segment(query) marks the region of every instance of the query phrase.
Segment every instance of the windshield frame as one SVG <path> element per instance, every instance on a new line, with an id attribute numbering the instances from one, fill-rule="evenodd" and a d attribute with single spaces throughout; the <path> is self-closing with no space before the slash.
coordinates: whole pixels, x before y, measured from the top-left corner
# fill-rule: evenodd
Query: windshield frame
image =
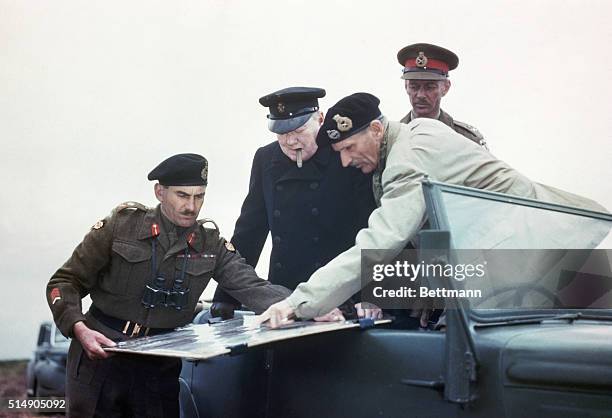
<path id="1" fill-rule="evenodd" d="M 539 201 L 534 199 L 508 195 L 501 193 L 438 182 L 427 178 L 421 182 L 427 210 L 427 215 L 430 229 L 448 231 L 450 232 L 449 250 L 453 250 L 453 232 L 451 228 L 443 198 L 443 193 L 448 193 L 496 201 L 504 203 L 542 209 L 606 221 L 612 223 L 612 214 L 558 204 Z M 473 309 L 468 301 L 457 301 L 457 308 L 466 312 L 471 320 L 482 324 L 505 321 L 554 317 L 559 315 L 583 312 L 589 315 L 612 316 L 612 309 L 572 309 L 568 308 L 548 309 L 496 309 L 489 312 L 483 309 Z"/>

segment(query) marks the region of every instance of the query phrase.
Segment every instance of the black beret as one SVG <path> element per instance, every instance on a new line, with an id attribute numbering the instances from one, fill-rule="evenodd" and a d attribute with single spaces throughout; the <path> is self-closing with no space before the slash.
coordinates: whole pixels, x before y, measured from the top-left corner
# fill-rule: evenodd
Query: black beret
<path id="1" fill-rule="evenodd" d="M 449 50 L 432 44 L 422 43 L 417 43 L 402 48 L 397 54 L 398 62 L 404 67 L 402 78 L 409 80 L 442 80 L 447 78 L 449 71 L 455 69 L 458 65 L 459 60 L 456 54 Z"/>
<path id="2" fill-rule="evenodd" d="M 327 113 L 323 124 L 318 133 L 317 140 L 322 142 L 326 140 L 332 143 L 340 142 L 368 127 L 373 120 L 378 119 L 382 116 L 378 106 L 380 102 L 378 98 L 371 94 L 367 93 L 355 93 L 342 99 L 329 109 Z"/>
<path id="3" fill-rule="evenodd" d="M 318 98 L 324 97 L 326 93 L 324 89 L 307 87 L 290 87 L 269 94 L 260 98 L 259 103 L 263 106 L 268 107 L 270 112 L 268 116 L 269 122 L 269 130 L 278 134 L 284 134 L 298 128 L 308 121 L 312 113 L 317 111 L 319 108 Z"/>
<path id="4" fill-rule="evenodd" d="M 168 186 L 202 186 L 207 185 L 208 169 L 208 162 L 202 155 L 187 153 L 185 154 L 177 154 L 163 161 L 148 174 L 148 180 L 158 180 L 161 185 Z"/>

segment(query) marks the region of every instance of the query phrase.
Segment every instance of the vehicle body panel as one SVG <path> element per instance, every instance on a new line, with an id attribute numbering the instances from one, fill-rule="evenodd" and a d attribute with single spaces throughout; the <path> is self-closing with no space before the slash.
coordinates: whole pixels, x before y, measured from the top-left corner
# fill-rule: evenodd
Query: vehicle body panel
<path id="1" fill-rule="evenodd" d="M 27 366 L 26 376 L 27 392 L 28 396 L 47 397 L 52 396 L 61 397 L 65 396 L 66 365 L 67 355 L 70 341 L 63 336 L 53 323 L 46 321 L 41 324 L 36 348 Z"/>
<path id="2" fill-rule="evenodd" d="M 531 310 L 523 309 L 474 309 L 469 303 L 447 300 L 446 330 L 425 332 L 393 329 L 385 326 L 372 329 L 354 329 L 284 341 L 249 349 L 237 356 L 225 356 L 200 362 L 183 361 L 184 389 L 191 395 L 192 407 L 202 417 L 458 417 L 612 417 L 612 309 L 568 309 Z M 424 186 L 431 230 L 421 232 L 420 248 L 446 251 L 458 248 L 480 248 L 557 249 L 589 248 L 610 242 L 611 215 L 459 187 L 430 182 Z"/>

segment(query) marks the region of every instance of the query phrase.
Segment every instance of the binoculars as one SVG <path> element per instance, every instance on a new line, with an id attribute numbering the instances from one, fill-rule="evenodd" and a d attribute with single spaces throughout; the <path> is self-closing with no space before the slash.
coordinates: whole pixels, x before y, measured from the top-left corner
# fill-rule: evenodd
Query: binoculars
<path id="1" fill-rule="evenodd" d="M 169 307 L 178 310 L 184 309 L 187 305 L 188 301 L 189 289 L 182 289 L 182 280 L 177 279 L 174 283 L 174 289 L 169 290 L 164 287 L 165 278 L 161 277 L 157 277 L 152 284 L 147 285 L 144 292 L 142 300 L 143 305 L 148 308 L 154 308 L 158 306 Z"/>

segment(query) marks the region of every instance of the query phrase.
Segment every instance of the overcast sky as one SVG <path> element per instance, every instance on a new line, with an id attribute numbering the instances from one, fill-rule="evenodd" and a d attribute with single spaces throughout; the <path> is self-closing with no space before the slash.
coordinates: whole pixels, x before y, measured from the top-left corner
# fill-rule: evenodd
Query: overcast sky
<path id="1" fill-rule="evenodd" d="M 590 197 L 612 209 L 612 125 L 610 121 L 612 89 L 612 3 L 606 0 L 482 1 L 257 1 L 206 0 L 190 1 L 0 1 L 0 173 L 4 188 L 0 196 L 0 272 L 2 291 L 0 358 L 26 358 L 32 351 L 39 321 L 51 318 L 44 296 L 45 283 L 93 224 L 121 202 L 131 199 L 154 206 L 153 185 L 146 180 L 146 173 L 167 156 L 181 152 L 201 153 L 210 160 L 209 185 L 202 215 L 216 220 L 224 236 L 230 237 L 246 190 L 254 150 L 274 139 L 267 129 L 266 111 L 256 100 L 264 94 L 292 85 L 319 86 L 328 90 L 321 104 L 324 109 L 356 90 L 370 92 L 381 98 L 381 110 L 392 119 L 399 119 L 410 109 L 395 54 L 402 46 L 417 42 L 436 43 L 457 52 L 461 64 L 451 75 L 452 87 L 442 105 L 454 118 L 475 125 L 486 137 L 493 153 L 535 180 Z M 259 273 L 266 275 L 265 256 Z"/>

